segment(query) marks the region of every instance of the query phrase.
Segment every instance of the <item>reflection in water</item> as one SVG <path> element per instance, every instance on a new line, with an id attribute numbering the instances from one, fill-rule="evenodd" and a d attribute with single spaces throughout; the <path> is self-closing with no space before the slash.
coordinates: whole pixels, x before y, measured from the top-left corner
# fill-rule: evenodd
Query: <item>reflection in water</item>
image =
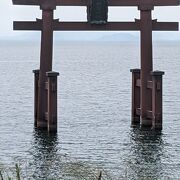
<path id="1" fill-rule="evenodd" d="M 33 160 L 32 165 L 34 170 L 32 172 L 34 173 L 30 176 L 33 177 L 35 179 L 51 179 L 52 176 L 56 176 L 57 175 L 55 174 L 59 172 L 56 167 L 58 167 L 54 164 L 57 163 L 59 161 L 59 157 L 57 154 L 58 149 L 57 147 L 58 143 L 57 134 L 48 134 L 47 132 L 40 130 L 36 130 L 35 128 L 34 135 L 34 139 L 32 151 Z"/>
<path id="2" fill-rule="evenodd" d="M 26 177 L 31 177 L 32 179 L 41 180 L 49 179 L 58 180 L 66 180 L 70 179 L 77 180 L 85 179 L 89 180 L 96 179 L 95 169 L 84 162 L 81 162 L 74 159 L 69 158 L 67 155 L 63 155 L 58 152 L 59 147 L 58 146 L 58 141 L 57 134 L 49 134 L 45 131 L 35 129 L 34 134 L 34 139 L 32 144 L 32 148 L 30 152 L 32 154 L 32 158 L 31 162 L 28 167 L 29 171 L 26 173 Z"/>
<path id="3" fill-rule="evenodd" d="M 132 179 L 139 179 L 137 180 L 144 179 L 160 179 L 160 178 L 163 174 L 163 170 L 162 165 L 161 158 L 163 154 L 163 145 L 162 136 L 161 132 L 157 131 L 148 131 L 150 130 L 135 128 L 137 129 L 132 129 L 131 133 L 130 134 L 130 153 L 128 157 L 127 173 L 131 180 Z"/>

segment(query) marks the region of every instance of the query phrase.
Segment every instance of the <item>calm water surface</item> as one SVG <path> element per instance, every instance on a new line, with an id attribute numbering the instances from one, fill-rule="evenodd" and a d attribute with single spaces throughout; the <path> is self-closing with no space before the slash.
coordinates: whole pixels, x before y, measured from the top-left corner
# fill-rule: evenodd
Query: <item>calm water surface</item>
<path id="1" fill-rule="evenodd" d="M 83 165 L 96 169 L 103 169 L 115 179 L 159 179 L 180 179 L 180 85 L 179 81 L 180 77 L 179 73 L 180 67 L 180 44 L 176 43 L 155 43 L 154 48 L 154 69 L 165 71 L 164 82 L 164 120 L 162 132 L 156 132 L 130 128 L 131 86 L 131 74 L 129 69 L 139 67 L 139 62 L 140 56 L 138 43 L 97 43 L 93 42 L 73 43 L 66 43 L 56 44 L 54 51 L 54 70 L 60 72 L 58 80 L 58 134 L 53 136 L 48 136 L 46 133 L 35 130 L 33 126 L 33 77 L 32 70 L 39 68 L 39 43 L 5 43 L 0 45 L 0 80 L 1 84 L 0 97 L 0 162 L 1 166 L 11 166 L 15 162 L 20 162 L 29 175 L 35 179 L 72 179 L 68 174 L 67 169 L 73 169 L 74 162 L 80 162 L 79 166 Z M 84 179 L 80 176 L 74 179 Z M 65 172 L 65 166 L 68 167 Z M 76 166 L 73 170 L 77 170 Z"/>

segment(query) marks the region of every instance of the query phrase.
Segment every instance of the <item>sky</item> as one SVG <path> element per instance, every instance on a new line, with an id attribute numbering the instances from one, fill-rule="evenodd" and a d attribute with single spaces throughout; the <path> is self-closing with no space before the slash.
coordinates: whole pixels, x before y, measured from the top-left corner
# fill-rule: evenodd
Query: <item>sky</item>
<path id="1" fill-rule="evenodd" d="M 41 12 L 38 6 L 26 6 L 12 5 L 12 1 L 10 0 L 0 0 L 0 37 L 11 37 L 11 36 L 15 37 L 25 33 L 26 32 L 20 31 L 21 32 L 13 31 L 12 26 L 13 20 L 34 20 L 37 18 L 41 18 Z M 58 7 L 56 11 L 55 12 L 55 18 L 58 18 L 63 21 L 86 21 L 86 7 Z M 108 20 L 111 21 L 133 21 L 135 17 L 136 18 L 139 18 L 139 12 L 136 7 L 109 7 Z M 154 19 L 158 19 L 158 21 L 180 21 L 180 6 L 178 7 L 156 7 L 153 12 L 153 17 Z M 170 35 L 170 33 L 167 34 Z"/>

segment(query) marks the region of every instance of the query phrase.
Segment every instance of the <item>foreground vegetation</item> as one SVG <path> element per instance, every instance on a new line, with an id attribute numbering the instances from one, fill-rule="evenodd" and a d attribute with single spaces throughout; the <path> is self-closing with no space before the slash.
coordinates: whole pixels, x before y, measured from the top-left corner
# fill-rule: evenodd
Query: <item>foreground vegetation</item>
<path id="1" fill-rule="evenodd" d="M 0 180 L 12 180 L 16 179 L 17 180 L 21 180 L 20 173 L 20 168 L 17 163 L 16 165 L 15 163 L 15 169 L 13 169 L 13 170 L 8 172 L 2 169 L 0 169 Z"/>
<path id="2" fill-rule="evenodd" d="M 88 174 L 83 173 L 78 170 L 81 168 L 77 166 L 80 166 L 76 164 L 76 167 L 73 168 L 73 167 L 66 172 L 68 173 L 67 178 L 68 180 L 72 179 L 75 180 L 75 179 L 80 180 L 103 180 L 102 173 L 102 171 L 99 171 L 98 173 L 86 172 Z M 5 170 L 5 169 L 0 168 L 0 180 L 18 180 L 31 179 L 35 179 L 32 177 L 25 177 L 22 172 L 20 166 L 17 164 L 16 163 L 14 168 L 10 168 Z M 54 177 L 50 180 L 59 180 L 59 178 Z M 64 177 L 63 180 L 66 180 L 66 177 Z M 104 179 L 106 179 L 105 177 Z M 70 177 L 71 175 L 71 178 Z"/>

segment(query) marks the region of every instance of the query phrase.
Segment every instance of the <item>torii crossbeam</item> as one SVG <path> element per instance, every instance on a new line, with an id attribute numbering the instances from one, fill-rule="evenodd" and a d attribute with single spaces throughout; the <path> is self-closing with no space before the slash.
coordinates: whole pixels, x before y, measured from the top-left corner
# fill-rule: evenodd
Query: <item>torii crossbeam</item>
<path id="1" fill-rule="evenodd" d="M 152 126 L 153 123 L 157 118 L 156 114 L 162 118 L 162 104 L 158 113 L 157 112 L 157 108 L 153 111 L 154 107 L 152 101 L 152 88 L 148 88 L 146 84 L 150 84 L 149 86 L 153 85 L 151 72 L 153 71 L 152 50 L 152 31 L 174 31 L 178 30 L 178 22 L 159 22 L 156 20 L 152 20 L 151 13 L 155 6 L 176 6 L 180 4 L 179 0 L 108 0 L 108 6 L 137 6 L 141 13 L 140 20 L 136 20 L 132 22 L 108 22 L 105 24 L 98 25 L 87 22 L 62 22 L 57 19 L 53 19 L 53 13 L 57 6 L 91 6 L 91 0 L 22 0 L 13 0 L 13 4 L 18 5 L 34 5 L 39 6 L 42 11 L 42 19 L 38 19 L 35 21 L 30 21 L 14 22 L 14 30 L 36 30 L 42 32 L 41 39 L 41 48 L 40 67 L 39 82 L 38 93 L 38 97 L 36 101 L 37 110 L 37 127 L 42 128 L 47 128 L 47 121 L 51 121 L 46 118 L 46 116 L 52 116 L 57 122 L 57 109 L 54 114 L 49 114 L 48 107 L 51 106 L 48 102 L 46 86 L 47 78 L 46 73 L 52 70 L 53 39 L 53 31 L 141 31 L 141 71 L 138 71 L 139 75 L 135 82 L 140 82 L 139 84 L 140 90 L 134 91 L 133 93 L 132 116 L 132 124 L 139 123 L 140 120 L 141 126 Z M 157 128 L 161 128 L 161 127 L 157 125 Z M 162 101 L 162 98 L 159 100 Z M 156 125 L 153 126 L 156 128 Z"/>
<path id="2" fill-rule="evenodd" d="M 18 5 L 34 5 L 41 6 L 45 4 L 46 3 L 48 3 L 55 6 L 87 6 L 91 4 L 91 0 L 50 0 L 52 1 L 44 0 L 13 0 L 13 4 Z M 139 6 L 144 5 L 161 6 L 174 6 L 179 5 L 179 1 L 177 0 L 109 0 L 108 6 Z"/>

